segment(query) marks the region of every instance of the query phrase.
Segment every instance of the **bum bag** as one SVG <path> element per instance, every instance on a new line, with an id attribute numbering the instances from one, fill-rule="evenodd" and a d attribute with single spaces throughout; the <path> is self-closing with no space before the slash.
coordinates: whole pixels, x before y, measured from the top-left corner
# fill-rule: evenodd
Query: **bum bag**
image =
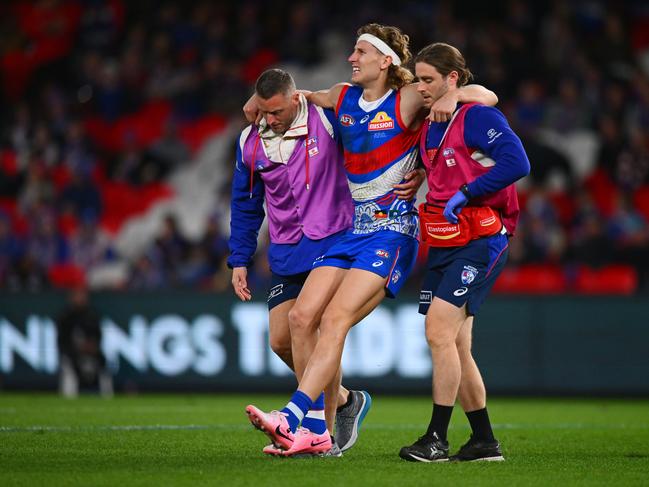
<path id="1" fill-rule="evenodd" d="M 422 241 L 430 246 L 437 247 L 455 247 L 462 246 L 475 239 L 494 235 L 500 232 L 502 228 L 502 221 L 499 213 L 489 207 L 464 207 L 459 215 L 457 224 L 448 222 L 442 213 L 443 209 L 423 202 L 419 208 Z"/>

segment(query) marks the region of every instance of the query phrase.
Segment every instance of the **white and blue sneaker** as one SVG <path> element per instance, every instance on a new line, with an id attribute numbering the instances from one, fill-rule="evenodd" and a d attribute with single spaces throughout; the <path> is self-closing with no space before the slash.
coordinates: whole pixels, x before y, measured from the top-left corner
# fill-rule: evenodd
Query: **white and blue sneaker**
<path id="1" fill-rule="evenodd" d="M 356 391 L 350 390 L 351 401 L 348 405 L 337 411 L 335 420 L 336 430 L 336 440 L 342 452 L 343 452 L 353 447 L 357 440 L 360 427 L 371 406 L 372 402 L 370 395 L 365 391 Z"/>

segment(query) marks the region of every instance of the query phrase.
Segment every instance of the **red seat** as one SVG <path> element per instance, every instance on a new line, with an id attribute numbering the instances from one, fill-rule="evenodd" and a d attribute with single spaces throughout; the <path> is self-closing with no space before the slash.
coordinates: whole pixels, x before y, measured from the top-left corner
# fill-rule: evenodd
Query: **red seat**
<path id="1" fill-rule="evenodd" d="M 570 226 L 573 220 L 575 212 L 575 199 L 568 194 L 563 192 L 556 192 L 548 194 L 552 204 L 556 211 L 558 219 L 562 226 L 566 228 Z"/>
<path id="2" fill-rule="evenodd" d="M 63 264 L 58 264 L 51 266 L 48 270 L 48 276 L 52 285 L 59 288 L 71 288 L 85 285 L 86 281 L 86 278 L 84 270 L 72 264 L 65 263 Z"/>
<path id="3" fill-rule="evenodd" d="M 200 148 L 204 141 L 222 131 L 226 125 L 226 119 L 218 116 L 206 116 L 180 127 L 179 133 L 183 141 L 190 149 L 194 153 Z"/>
<path id="4" fill-rule="evenodd" d="M 566 291 L 567 287 L 567 282 L 566 277 L 562 269 L 558 266 L 546 265 L 525 265 L 517 268 L 505 268 L 496 281 L 494 288 L 494 292 L 500 293 L 521 294 L 558 294 Z"/>
<path id="5" fill-rule="evenodd" d="M 638 284 L 638 278 L 637 271 L 633 267 L 626 265 L 610 265 L 599 269 L 595 269 L 584 266 L 579 269 L 575 281 L 575 291 L 580 294 L 597 294 L 602 295 L 606 294 L 627 295 L 631 295 L 636 292 Z"/>
<path id="6" fill-rule="evenodd" d="M 605 172 L 601 169 L 597 169 L 585 180 L 584 184 L 596 206 L 602 215 L 609 216 L 614 212 L 618 196 L 619 190 L 615 184 Z"/>
<path id="7" fill-rule="evenodd" d="M 638 189 L 634 195 L 633 201 L 635 206 L 640 213 L 649 221 L 649 185 L 644 185 Z"/>

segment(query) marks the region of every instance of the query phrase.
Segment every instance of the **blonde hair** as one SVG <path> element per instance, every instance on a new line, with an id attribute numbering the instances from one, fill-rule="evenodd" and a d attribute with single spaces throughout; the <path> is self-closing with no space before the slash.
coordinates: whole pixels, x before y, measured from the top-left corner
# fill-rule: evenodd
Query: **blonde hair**
<path id="1" fill-rule="evenodd" d="M 401 59 L 401 67 L 391 64 L 388 69 L 388 74 L 387 83 L 390 88 L 397 90 L 413 81 L 414 77 L 412 73 L 407 69 L 403 67 L 409 62 L 412 56 L 409 50 L 409 36 L 401 32 L 399 28 L 391 26 L 386 26 L 375 23 L 371 23 L 365 25 L 358 29 L 357 34 L 359 36 L 365 33 L 372 34 L 387 43 Z"/>

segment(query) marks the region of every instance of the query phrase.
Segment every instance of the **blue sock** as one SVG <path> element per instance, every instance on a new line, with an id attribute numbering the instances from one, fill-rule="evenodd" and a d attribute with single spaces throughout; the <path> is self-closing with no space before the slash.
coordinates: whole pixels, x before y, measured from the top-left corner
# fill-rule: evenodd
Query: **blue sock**
<path id="1" fill-rule="evenodd" d="M 304 393 L 298 390 L 292 395 L 290 402 L 281 410 L 282 413 L 286 413 L 289 426 L 292 432 L 296 431 L 298 426 L 306 414 L 313 405 L 313 401 Z"/>
<path id="2" fill-rule="evenodd" d="M 325 418 L 325 412 L 324 410 L 325 406 L 324 393 L 321 393 L 313 404 L 311 408 L 307 413 L 302 422 L 302 426 L 317 434 L 322 434 L 327 430 Z"/>

